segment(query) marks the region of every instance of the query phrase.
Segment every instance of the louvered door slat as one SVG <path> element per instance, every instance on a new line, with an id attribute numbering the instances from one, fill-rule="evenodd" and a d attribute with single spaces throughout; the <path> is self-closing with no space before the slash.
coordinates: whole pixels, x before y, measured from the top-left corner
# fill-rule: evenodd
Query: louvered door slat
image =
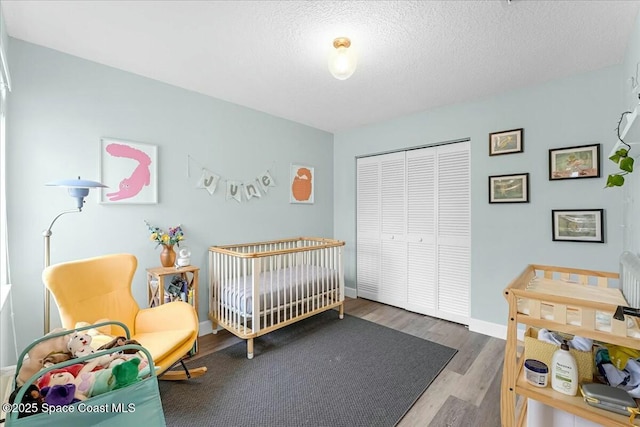
<path id="1" fill-rule="evenodd" d="M 407 277 L 406 273 L 407 267 L 407 256 L 406 243 L 401 241 L 383 240 L 381 254 L 382 258 L 381 263 L 381 273 L 382 279 L 380 289 L 380 297 L 378 301 L 384 303 L 404 308 L 406 304 L 407 296 Z"/>
<path id="2" fill-rule="evenodd" d="M 470 153 L 466 151 L 446 151 L 438 153 L 438 227 L 439 237 L 460 237 L 466 240 L 470 234 L 470 204 L 469 181 Z"/>
<path id="3" fill-rule="evenodd" d="M 403 151 L 402 153 L 394 153 L 381 156 L 381 214 L 381 228 L 383 234 L 405 235 L 405 220 L 406 216 L 405 209 L 405 189 L 406 185 L 405 166 L 405 155 Z"/>
<path id="4" fill-rule="evenodd" d="M 438 249 L 438 302 L 437 316 L 443 319 L 465 324 L 469 324 L 470 310 L 470 304 L 469 281 L 470 275 L 469 248 L 461 247 L 455 247 L 440 245 Z"/>
<path id="5" fill-rule="evenodd" d="M 435 227 L 435 149 L 422 149 L 413 151 L 407 153 L 407 235 L 433 235 Z"/>
<path id="6" fill-rule="evenodd" d="M 380 269 L 381 247 L 379 238 L 373 239 L 359 238 L 357 244 L 357 296 L 370 299 L 377 301 L 380 295 L 380 282 L 381 274 Z"/>
<path id="7" fill-rule="evenodd" d="M 407 245 L 407 309 L 423 314 L 434 316 L 435 314 L 437 291 L 435 260 L 435 243 L 417 243 L 409 242 Z"/>
<path id="8" fill-rule="evenodd" d="M 357 167 L 357 230 L 358 234 L 370 234 L 378 236 L 380 231 L 380 182 L 380 167 L 379 162 L 372 162 L 370 158 L 358 160 Z"/>

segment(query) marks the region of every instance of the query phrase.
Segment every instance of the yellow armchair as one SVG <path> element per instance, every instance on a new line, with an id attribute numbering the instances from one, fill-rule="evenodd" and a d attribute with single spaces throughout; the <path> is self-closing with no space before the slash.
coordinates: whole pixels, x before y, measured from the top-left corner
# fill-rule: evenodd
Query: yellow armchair
<path id="1" fill-rule="evenodd" d="M 140 309 L 131 292 L 131 285 L 137 266 L 137 258 L 130 254 L 113 254 L 53 265 L 45 269 L 42 276 L 44 283 L 53 295 L 59 310 L 63 327 L 72 330 L 78 321 L 93 323 L 104 319 L 120 321 L 128 327 L 132 337 L 148 350 L 158 373 L 164 379 L 181 379 L 197 377 L 206 372 L 206 366 L 188 370 L 182 360 L 194 344 L 198 336 L 198 320 L 196 311 L 189 303 L 178 301 L 151 308 Z M 126 335 L 120 326 L 112 326 L 110 336 Z M 167 371 L 178 363 L 182 364 L 184 371 Z"/>

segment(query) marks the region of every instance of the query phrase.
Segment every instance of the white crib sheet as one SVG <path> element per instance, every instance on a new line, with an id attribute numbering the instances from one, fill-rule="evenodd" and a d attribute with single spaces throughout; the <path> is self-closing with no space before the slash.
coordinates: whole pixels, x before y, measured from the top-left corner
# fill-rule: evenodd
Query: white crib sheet
<path id="1" fill-rule="evenodd" d="M 313 265 L 299 265 L 276 270 L 263 272 L 259 276 L 259 286 L 260 292 L 259 296 L 260 310 L 267 310 L 280 304 L 288 303 L 312 296 L 320 292 L 338 288 L 337 270 Z M 250 316 L 253 312 L 253 294 L 251 276 L 244 276 L 227 282 L 223 286 L 221 298 L 222 305 L 234 311 L 238 310 L 241 316 Z M 331 279 L 332 275 L 334 279 L 332 283 Z"/>

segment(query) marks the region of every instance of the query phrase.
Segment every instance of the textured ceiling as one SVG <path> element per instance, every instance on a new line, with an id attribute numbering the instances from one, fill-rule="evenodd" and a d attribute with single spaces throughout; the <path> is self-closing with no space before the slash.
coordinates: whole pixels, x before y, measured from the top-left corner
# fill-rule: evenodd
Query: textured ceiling
<path id="1" fill-rule="evenodd" d="M 640 1 L 535 1 L 531 0 L 469 1 L 25 1 L 1 0 L 1 5 L 10 36 L 262 111 L 331 132 L 343 130 L 441 106 L 477 99 L 501 92 L 621 63 L 640 5 Z M 358 54 L 358 68 L 350 80 L 338 81 L 327 71 L 327 56 L 335 36 L 349 36 Z"/>

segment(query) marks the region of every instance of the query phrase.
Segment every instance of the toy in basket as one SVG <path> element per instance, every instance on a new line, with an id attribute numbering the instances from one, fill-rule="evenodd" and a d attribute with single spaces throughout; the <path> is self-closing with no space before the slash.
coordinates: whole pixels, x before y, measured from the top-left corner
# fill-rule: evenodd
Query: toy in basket
<path id="1" fill-rule="evenodd" d="M 6 426 L 29 427 L 60 425 L 86 425 L 106 427 L 120 424 L 125 425 L 166 426 L 159 391 L 155 368 L 151 362 L 143 375 L 139 374 L 138 368 L 142 358 L 135 356 L 103 368 L 100 364 L 107 360 L 117 360 L 116 354 L 127 352 L 134 352 L 149 360 L 153 360 L 147 349 L 135 344 L 129 344 L 95 352 L 80 352 L 86 355 L 50 365 L 34 373 L 22 383 L 18 379 L 26 355 L 35 348 L 41 348 L 43 343 L 57 340 L 68 341 L 73 334 L 76 338 L 71 347 L 77 346 L 77 333 L 94 326 L 89 326 L 73 331 L 65 330 L 47 335 L 35 341 L 25 349 L 18 360 L 14 382 L 13 403 L 4 405 L 2 409 L 7 409 Z M 131 337 L 126 325 L 119 322 L 106 322 L 120 326 L 125 330 L 127 340 Z"/>

